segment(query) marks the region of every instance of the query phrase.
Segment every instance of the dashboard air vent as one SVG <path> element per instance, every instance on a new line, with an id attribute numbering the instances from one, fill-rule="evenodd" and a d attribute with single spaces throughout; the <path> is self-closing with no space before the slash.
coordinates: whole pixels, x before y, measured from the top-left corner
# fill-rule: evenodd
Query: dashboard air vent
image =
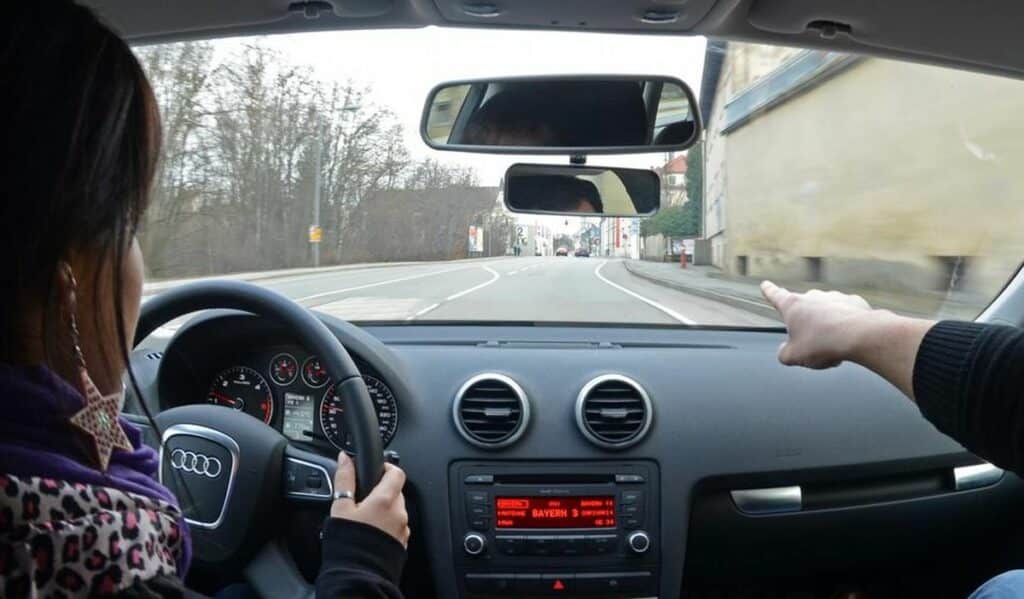
<path id="1" fill-rule="evenodd" d="M 529 403 L 523 390 L 515 381 L 506 376 L 492 373 L 487 373 L 472 377 L 457 392 L 453 406 L 453 418 L 457 429 L 468 442 L 476 446 L 486 448 L 498 448 L 505 447 L 513 443 L 521 437 L 529 421 L 530 409 Z"/>
<path id="2" fill-rule="evenodd" d="M 583 435 L 594 444 L 607 449 L 621 449 L 638 443 L 646 434 L 650 427 L 653 415 L 653 408 L 649 397 L 645 391 L 636 381 L 620 375 L 609 374 L 600 376 L 587 383 L 579 393 L 576 404 L 576 415 L 577 423 Z"/>

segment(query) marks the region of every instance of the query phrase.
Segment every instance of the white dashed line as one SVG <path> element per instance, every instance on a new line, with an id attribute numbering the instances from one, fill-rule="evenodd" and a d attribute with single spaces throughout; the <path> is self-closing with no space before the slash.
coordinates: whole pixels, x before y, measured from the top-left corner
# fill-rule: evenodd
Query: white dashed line
<path id="1" fill-rule="evenodd" d="M 427 313 L 437 308 L 441 303 L 435 303 L 422 309 L 414 314 L 407 317 L 406 320 L 412 320 Z"/>
<path id="2" fill-rule="evenodd" d="M 597 277 L 605 283 L 645 303 L 663 312 L 678 321 L 688 325 L 693 325 L 698 324 L 693 320 L 688 318 L 671 309 L 611 281 L 602 275 L 600 271 L 609 261 L 604 260 L 595 268 L 594 273 Z"/>

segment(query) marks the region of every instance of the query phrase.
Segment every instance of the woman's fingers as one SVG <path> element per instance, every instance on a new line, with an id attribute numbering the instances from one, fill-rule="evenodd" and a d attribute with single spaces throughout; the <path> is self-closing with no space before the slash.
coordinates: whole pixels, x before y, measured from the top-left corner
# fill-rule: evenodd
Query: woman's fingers
<path id="1" fill-rule="evenodd" d="M 341 451 L 338 456 L 337 468 L 334 477 L 334 489 L 336 493 L 346 491 L 351 492 L 354 496 L 356 488 L 356 475 L 353 462 L 345 452 Z M 340 498 L 333 501 L 331 508 L 331 515 L 335 517 L 344 517 L 356 509 L 355 499 Z"/>

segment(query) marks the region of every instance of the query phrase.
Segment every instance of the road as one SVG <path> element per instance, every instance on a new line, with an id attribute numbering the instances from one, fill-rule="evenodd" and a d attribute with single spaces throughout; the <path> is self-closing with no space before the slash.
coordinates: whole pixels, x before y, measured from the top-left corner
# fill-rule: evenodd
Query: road
<path id="1" fill-rule="evenodd" d="M 315 273 L 260 280 L 258 284 L 274 289 L 308 307 L 352 321 L 383 320 L 477 320 L 684 324 L 750 326 L 777 326 L 778 322 L 734 307 L 660 286 L 630 274 L 619 260 L 598 258 L 552 257 L 510 257 L 496 259 L 440 262 Z"/>

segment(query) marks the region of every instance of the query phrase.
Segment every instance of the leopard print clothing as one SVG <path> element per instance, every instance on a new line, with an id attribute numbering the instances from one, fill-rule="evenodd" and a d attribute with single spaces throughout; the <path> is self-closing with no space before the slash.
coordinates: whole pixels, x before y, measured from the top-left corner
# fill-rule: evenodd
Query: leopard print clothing
<path id="1" fill-rule="evenodd" d="M 22 477 L 0 474 L 0 595 L 8 598 L 99 596 L 112 594 L 155 576 L 177 576 L 176 561 L 182 548 L 181 511 L 167 502 L 110 488 L 37 477 Z"/>

